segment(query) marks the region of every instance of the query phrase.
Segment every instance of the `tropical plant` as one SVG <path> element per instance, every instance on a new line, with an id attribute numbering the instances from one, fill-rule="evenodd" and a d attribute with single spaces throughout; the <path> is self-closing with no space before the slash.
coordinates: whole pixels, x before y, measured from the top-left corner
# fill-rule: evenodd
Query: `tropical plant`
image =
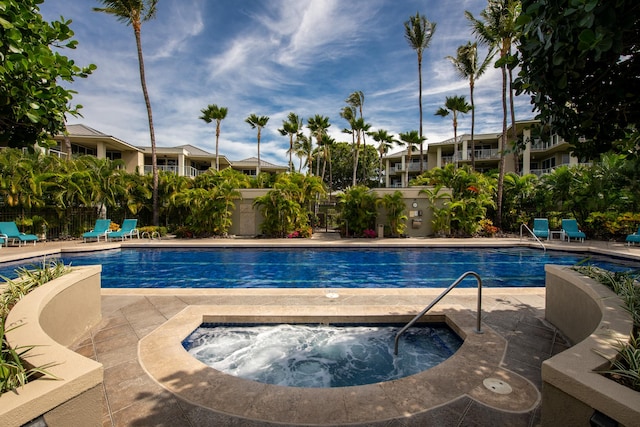
<path id="1" fill-rule="evenodd" d="M 420 173 L 424 172 L 423 155 L 423 121 L 422 90 L 422 63 L 424 50 L 428 48 L 432 37 L 436 29 L 436 23 L 428 21 L 426 17 L 421 15 L 417 12 L 415 16 L 411 16 L 404 24 L 405 32 L 405 37 L 412 49 L 416 50 L 418 64 L 419 86 L 419 124 L 420 154 L 421 158 L 420 165 Z"/>
<path id="2" fill-rule="evenodd" d="M 84 67 L 77 66 L 74 61 L 61 54 L 63 48 L 74 49 L 78 42 L 72 39 L 74 34 L 70 27 L 71 21 L 65 20 L 46 22 L 39 12 L 39 5 L 43 0 L 22 0 L 20 1 L 3 1 L 0 10 L 0 20 L 2 28 L 0 32 L 0 55 L 2 62 L 0 73 L 2 100 L 0 107 L 0 140 L 8 147 L 27 147 L 32 150 L 35 142 L 45 146 L 50 136 L 63 132 L 65 128 L 65 114 L 77 116 L 81 106 L 71 104 L 74 91 L 66 88 L 76 78 L 85 78 L 97 68 L 94 64 Z"/>
<path id="3" fill-rule="evenodd" d="M 256 114 L 252 114 L 247 117 L 248 118 L 244 121 L 249 124 L 252 129 L 257 129 L 257 143 L 258 163 L 256 171 L 256 176 L 260 175 L 261 158 L 260 153 L 261 131 L 267 124 L 269 120 L 269 116 L 257 116 Z"/>
<path id="4" fill-rule="evenodd" d="M 464 79 L 468 79 L 470 90 L 471 122 L 471 138 L 470 142 L 471 162 L 472 169 L 475 169 L 475 143 L 474 139 L 475 125 L 475 108 L 474 97 L 475 83 L 484 73 L 493 57 L 493 53 L 489 51 L 484 60 L 480 62 L 478 56 L 478 47 L 476 42 L 473 43 L 469 42 L 465 45 L 458 46 L 456 57 L 446 56 L 452 63 L 459 77 Z"/>
<path id="5" fill-rule="evenodd" d="M 152 192 L 153 216 L 153 225 L 159 225 L 158 182 L 157 154 L 151 104 L 147 89 L 141 39 L 141 29 L 142 23 L 155 18 L 158 0 L 99 0 L 104 7 L 100 8 L 93 8 L 94 11 L 106 13 L 115 16 L 117 20 L 126 24 L 132 26 L 136 42 L 140 78 L 144 100 L 146 105 L 149 126 L 151 149 L 153 185 Z"/>
<path id="6" fill-rule="evenodd" d="M 353 180 L 352 185 L 356 186 L 357 180 L 357 171 L 359 166 L 360 144 L 362 141 L 363 148 L 366 152 L 366 140 L 365 136 L 370 127 L 371 126 L 364 121 L 363 113 L 364 99 L 364 93 L 361 91 L 352 92 L 345 101 L 353 112 L 353 119 L 355 119 L 351 124 L 352 130 L 356 132 L 356 140 L 357 142 L 355 147 Z M 366 166 L 363 168 L 363 175 L 365 178 L 365 182 L 368 172 Z M 359 118 L 356 118 L 357 112 L 359 112 Z"/>
<path id="7" fill-rule="evenodd" d="M 340 220 L 341 233 L 345 236 L 361 236 L 366 229 L 375 229 L 376 209 L 376 196 L 365 186 L 355 186 L 347 189 L 342 193 L 338 194 L 338 203 L 340 210 Z"/>
<path id="8" fill-rule="evenodd" d="M 512 44 L 517 35 L 515 22 L 520 12 L 520 0 L 489 0 L 488 6 L 480 13 L 481 20 L 476 18 L 469 12 L 465 10 L 465 15 L 472 25 L 473 32 L 481 43 L 488 45 L 492 49 L 498 49 L 499 57 L 494 66 L 501 68 L 502 78 L 502 92 L 503 122 L 501 138 L 497 202 L 497 227 L 502 228 L 502 196 L 505 172 L 505 157 L 507 149 L 507 89 L 512 96 L 511 85 L 508 86 L 511 70 L 517 63 L 516 57 L 511 54 Z M 515 125 L 512 112 L 512 127 L 515 131 Z"/>
<path id="9" fill-rule="evenodd" d="M 450 234 L 451 230 L 451 213 L 447 202 L 451 200 L 451 193 L 444 191 L 444 184 L 438 184 L 431 188 L 425 188 L 420 190 L 420 194 L 425 194 L 430 203 L 433 214 L 433 221 L 432 219 L 433 230 L 436 236 L 446 236 Z"/>
<path id="10" fill-rule="evenodd" d="M 381 198 L 377 200 L 377 204 L 381 206 L 385 209 L 387 217 L 389 229 L 392 237 L 397 237 L 404 234 L 406 227 L 406 223 L 407 217 L 405 213 L 406 206 L 403 193 L 399 191 L 395 191 L 394 193 L 386 194 Z"/>
<path id="11" fill-rule="evenodd" d="M 202 116 L 199 117 L 208 124 L 215 120 L 216 124 L 216 129 L 215 133 L 216 137 L 215 152 L 216 170 L 219 171 L 220 169 L 219 156 L 219 143 L 220 129 L 222 120 L 226 118 L 228 110 L 226 107 L 219 107 L 215 104 L 210 104 L 205 108 L 201 110 Z"/>
<path id="12" fill-rule="evenodd" d="M 458 141 L 457 136 L 458 118 L 458 114 L 465 114 L 471 110 L 471 105 L 467 103 L 464 96 L 457 96 L 446 97 L 445 106 L 439 108 L 435 114 L 442 117 L 447 117 L 450 113 L 452 114 L 454 134 L 454 162 L 457 167 L 459 159 L 458 158 Z"/>
<path id="13" fill-rule="evenodd" d="M 300 237 L 310 237 L 311 233 L 310 217 L 311 213 L 310 207 L 317 194 L 325 194 L 320 178 L 293 173 L 291 174 L 279 174 L 273 188 L 266 195 L 254 199 L 254 206 L 259 208 L 264 218 L 261 228 L 261 232 L 268 236 L 279 237 L 295 236 Z"/>

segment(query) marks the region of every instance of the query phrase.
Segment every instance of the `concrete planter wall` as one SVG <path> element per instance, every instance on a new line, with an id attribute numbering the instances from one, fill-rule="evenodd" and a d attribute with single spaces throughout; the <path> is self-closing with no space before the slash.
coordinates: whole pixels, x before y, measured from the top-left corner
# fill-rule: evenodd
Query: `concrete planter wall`
<path id="1" fill-rule="evenodd" d="M 545 361 L 542 366 L 542 421 L 544 426 L 573 425 L 588 425 L 596 410 L 624 426 L 637 426 L 640 419 L 640 393 L 619 384 L 593 371 L 610 366 L 608 361 L 616 357 L 618 343 L 628 341 L 633 325 L 630 314 L 624 309 L 622 300 L 607 287 L 567 267 L 546 265 L 546 319 L 561 331 L 574 345 L 565 351 Z M 607 359 L 598 354 L 594 350 L 604 354 Z"/>
<path id="2" fill-rule="evenodd" d="M 103 369 L 100 363 L 86 358 L 68 349 L 68 345 L 74 343 L 101 320 L 100 291 L 100 278 L 101 266 L 88 266 L 74 269 L 64 276 L 47 283 L 31 292 L 15 305 L 7 319 L 8 328 L 18 327 L 6 335 L 11 347 L 38 345 L 27 354 L 26 361 L 33 366 L 41 366 L 51 362 L 57 364 L 47 370 L 60 379 L 38 379 L 14 391 L 2 394 L 0 398 L 0 426 L 20 426 L 42 415 L 49 427 L 64 426 L 102 426 L 102 393 Z"/>

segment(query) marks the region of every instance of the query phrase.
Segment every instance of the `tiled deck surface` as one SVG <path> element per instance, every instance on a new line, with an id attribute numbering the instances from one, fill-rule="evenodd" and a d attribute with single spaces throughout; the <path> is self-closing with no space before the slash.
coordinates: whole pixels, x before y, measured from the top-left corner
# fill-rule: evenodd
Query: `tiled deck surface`
<path id="1" fill-rule="evenodd" d="M 104 426 L 158 426 L 275 425 L 248 421 L 234 422 L 219 417 L 203 408 L 181 401 L 150 378 L 138 363 L 138 341 L 189 305 L 265 305 L 282 303 L 282 299 L 266 295 L 258 290 L 254 295 L 225 295 L 194 290 L 177 293 L 169 290 L 163 291 L 110 290 L 104 289 L 102 300 L 102 323 L 75 347 L 78 352 L 104 364 Z M 504 289 L 485 289 L 483 293 L 483 322 L 504 337 L 508 343 L 502 366 L 523 376 L 540 389 L 541 385 L 540 369 L 542 361 L 567 348 L 567 344 L 554 328 L 544 321 L 545 289 Z M 418 416 L 401 421 L 362 424 L 372 426 L 537 426 L 540 419 L 539 407 L 527 413 L 502 412 L 480 404 L 468 397 L 463 397 Z M 382 296 L 372 295 L 353 296 L 338 301 L 301 295 L 286 296 L 286 305 L 333 304 L 368 305 L 426 305 L 432 301 L 433 296 L 409 297 L 391 294 Z M 61 246 L 76 249 L 87 249 L 99 246 L 74 242 L 61 243 L 47 243 L 21 248 L 3 248 L 0 252 L 0 262 L 18 254 L 47 252 Z M 598 248 L 605 253 L 622 253 L 640 258 L 640 248 L 630 248 L 618 243 L 589 242 L 584 243 L 559 244 L 562 248 L 579 249 L 589 246 Z M 462 289 L 455 290 L 445 298 L 447 304 L 459 305 L 473 312 L 477 309 L 475 293 Z M 519 239 L 493 239 L 483 244 L 515 244 Z M 417 240 L 416 245 L 437 245 L 439 239 Z M 226 246 L 241 245 L 241 241 L 217 240 Z M 463 241 L 465 245 L 483 243 L 476 239 Z M 245 242 L 266 244 L 277 242 L 249 240 Z M 329 245 L 354 244 L 350 242 L 335 241 Z"/>

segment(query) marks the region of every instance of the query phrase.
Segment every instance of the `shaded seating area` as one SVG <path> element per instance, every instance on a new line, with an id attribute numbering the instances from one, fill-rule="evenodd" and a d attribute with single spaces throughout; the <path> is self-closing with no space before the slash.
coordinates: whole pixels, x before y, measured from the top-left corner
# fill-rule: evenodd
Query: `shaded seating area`
<path id="1" fill-rule="evenodd" d="M 640 225 L 635 233 L 627 235 L 626 239 L 625 240 L 629 246 L 636 243 L 640 243 Z"/>
<path id="2" fill-rule="evenodd" d="M 111 221 L 110 219 L 97 219 L 93 229 L 91 231 L 83 233 L 82 237 L 84 242 L 87 242 L 87 239 L 95 239 L 99 242 L 101 237 L 104 237 L 105 241 L 107 240 L 107 235 L 109 231 L 110 227 Z"/>
<path id="3" fill-rule="evenodd" d="M 586 237 L 585 233 L 580 230 L 577 223 L 576 219 L 562 219 L 562 230 L 568 241 L 570 242 L 572 238 L 577 240 L 578 238 L 582 243 Z"/>
<path id="4" fill-rule="evenodd" d="M 137 219 L 125 219 L 122 224 L 122 226 L 120 230 L 112 232 L 107 234 L 107 239 L 115 239 L 119 238 L 124 241 L 127 237 L 132 238 L 135 236 L 140 239 L 138 228 L 137 230 Z"/>
<path id="5" fill-rule="evenodd" d="M 20 232 L 15 222 L 0 222 L 0 236 L 5 242 L 8 246 L 10 240 L 13 242 L 18 241 L 18 246 L 20 246 L 24 243 L 33 242 L 34 246 L 38 240 L 37 236 L 33 234 L 27 234 Z"/>
<path id="6" fill-rule="evenodd" d="M 539 238 L 543 238 L 549 240 L 550 236 L 549 221 L 545 218 L 534 218 L 533 229 L 532 231 L 535 236 Z"/>

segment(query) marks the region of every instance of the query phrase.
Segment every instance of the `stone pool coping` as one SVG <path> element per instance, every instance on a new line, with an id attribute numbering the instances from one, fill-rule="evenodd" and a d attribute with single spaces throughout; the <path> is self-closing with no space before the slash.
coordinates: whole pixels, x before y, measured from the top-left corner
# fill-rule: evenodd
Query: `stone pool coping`
<path id="1" fill-rule="evenodd" d="M 437 310 L 425 316 L 426 321 L 446 323 L 464 339 L 463 345 L 453 356 L 437 366 L 412 376 L 388 382 L 359 386 L 335 388 L 309 388 L 287 387 L 264 384 L 228 375 L 207 366 L 190 355 L 182 346 L 181 341 L 201 324 L 208 322 L 261 323 L 296 322 L 305 323 L 370 323 L 374 322 L 405 323 L 424 307 L 413 306 L 358 306 L 354 305 L 332 306 L 217 306 L 199 305 L 187 307 L 141 340 L 138 346 L 138 360 L 148 375 L 178 398 L 190 403 L 241 421 L 263 421 L 287 425 L 329 425 L 406 419 L 411 416 L 451 402 L 465 395 L 485 405 L 507 412 L 528 412 L 535 408 L 541 400 L 540 393 L 532 383 L 523 377 L 499 366 L 505 355 L 507 341 L 493 330 L 483 325 L 483 334 L 476 334 L 475 315 L 459 306 L 441 304 Z M 483 383 L 488 377 L 508 384 L 513 390 L 508 394 L 500 394 L 490 390 Z"/>

